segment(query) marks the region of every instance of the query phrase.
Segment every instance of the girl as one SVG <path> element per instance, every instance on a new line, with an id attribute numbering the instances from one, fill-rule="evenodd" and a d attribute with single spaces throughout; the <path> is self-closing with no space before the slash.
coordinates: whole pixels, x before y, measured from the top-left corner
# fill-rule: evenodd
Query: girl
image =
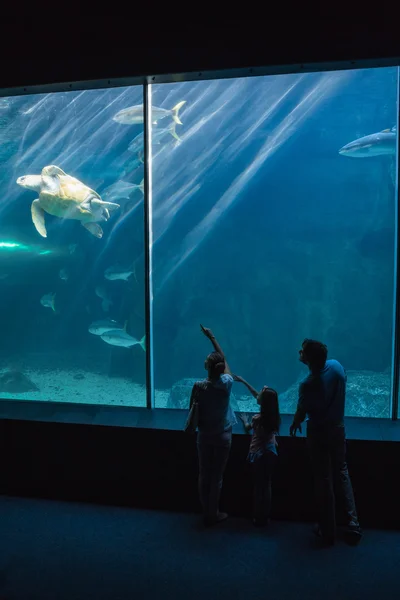
<path id="1" fill-rule="evenodd" d="M 271 481 L 277 458 L 277 445 L 276 436 L 279 432 L 280 420 L 278 397 L 277 392 L 265 385 L 259 393 L 241 377 L 233 375 L 234 380 L 243 383 L 257 400 L 261 412 L 253 416 L 251 423 L 247 414 L 240 414 L 246 433 L 253 432 L 247 459 L 251 465 L 254 485 L 253 498 L 253 522 L 255 526 L 264 526 L 268 524 L 271 507 Z"/>

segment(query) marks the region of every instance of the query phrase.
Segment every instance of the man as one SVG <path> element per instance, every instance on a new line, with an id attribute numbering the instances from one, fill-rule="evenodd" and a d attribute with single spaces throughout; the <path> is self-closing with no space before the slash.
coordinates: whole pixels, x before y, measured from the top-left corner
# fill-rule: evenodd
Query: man
<path id="1" fill-rule="evenodd" d="M 298 406 L 289 432 L 294 437 L 298 429 L 301 433 L 301 424 L 307 416 L 307 439 L 314 475 L 319 519 L 319 523 L 315 531 L 328 545 L 334 545 L 336 534 L 336 517 L 334 487 L 338 502 L 342 505 L 346 518 L 346 536 L 349 542 L 356 543 L 361 539 L 361 531 L 358 520 L 352 487 L 346 461 L 346 444 L 344 422 L 346 382 L 347 378 L 345 370 L 337 360 L 327 360 L 327 346 L 317 340 L 305 339 L 299 352 L 299 360 L 309 367 L 309 374 L 300 385 Z"/>

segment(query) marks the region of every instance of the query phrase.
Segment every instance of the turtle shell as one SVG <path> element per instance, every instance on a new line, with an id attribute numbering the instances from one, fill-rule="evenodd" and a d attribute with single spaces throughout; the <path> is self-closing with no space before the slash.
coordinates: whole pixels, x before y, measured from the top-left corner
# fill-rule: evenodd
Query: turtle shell
<path id="1" fill-rule="evenodd" d="M 40 205 L 43 210 L 52 215 L 62 218 L 75 219 L 85 221 L 91 217 L 91 213 L 88 208 L 82 205 L 89 196 L 101 199 L 97 193 L 77 179 L 64 173 L 60 168 L 54 166 L 44 167 L 41 174 L 42 178 L 42 187 L 39 196 Z"/>

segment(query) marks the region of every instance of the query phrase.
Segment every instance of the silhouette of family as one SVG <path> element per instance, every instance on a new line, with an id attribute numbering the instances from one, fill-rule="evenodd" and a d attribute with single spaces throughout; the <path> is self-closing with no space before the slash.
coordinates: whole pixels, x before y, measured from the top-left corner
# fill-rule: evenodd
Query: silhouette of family
<path id="1" fill-rule="evenodd" d="M 232 385 L 234 381 L 244 384 L 257 401 L 259 412 L 250 418 L 245 414 L 239 414 L 245 431 L 252 434 L 247 459 L 252 472 L 253 484 L 253 524 L 259 527 L 268 525 L 271 508 L 272 476 L 278 460 L 278 438 L 280 427 L 280 418 L 278 393 L 266 385 L 259 392 L 240 376 L 231 372 L 224 353 L 212 331 L 201 325 L 201 330 L 213 345 L 214 351 L 207 356 L 204 366 L 208 374 L 206 379 L 196 382 L 193 386 L 191 394 L 188 419 L 184 430 L 190 432 L 198 431 L 197 444 L 199 467 L 199 494 L 203 512 L 204 525 L 210 526 L 225 520 L 229 516 L 218 509 L 225 468 L 228 460 L 232 441 L 232 428 L 237 422 L 230 400 Z M 331 545 L 335 544 L 337 525 L 343 525 L 347 539 L 352 543 L 358 543 L 362 534 L 358 519 L 353 492 L 346 461 L 346 442 L 344 420 L 346 385 L 346 372 L 338 360 L 328 359 L 327 345 L 315 340 L 305 338 L 299 351 L 299 360 L 309 367 L 309 375 L 300 383 L 297 409 L 290 427 L 290 435 L 295 437 L 303 421 L 307 420 L 307 441 L 314 476 L 318 518 L 314 531 L 323 544 Z M 344 523 L 336 523 L 335 496 L 344 508 L 346 519 Z"/>

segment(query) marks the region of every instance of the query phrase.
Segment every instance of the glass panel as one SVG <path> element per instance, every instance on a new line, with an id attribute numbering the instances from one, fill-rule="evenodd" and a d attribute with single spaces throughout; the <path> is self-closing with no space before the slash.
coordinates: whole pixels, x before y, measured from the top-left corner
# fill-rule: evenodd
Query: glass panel
<path id="1" fill-rule="evenodd" d="M 139 157 L 129 150 L 129 146 L 143 136 L 142 87 L 34 95 L 0 99 L 0 150 L 2 195 L 0 233 L 1 323 L 2 329 L 0 393 L 3 398 L 112 405 L 145 406 L 145 384 L 144 319 L 143 219 L 142 164 Z M 136 105 L 134 110 L 115 117 L 119 111 Z"/>
<path id="2" fill-rule="evenodd" d="M 338 359 L 348 371 L 347 416 L 388 417 L 390 404 L 395 220 L 395 143 L 397 68 L 379 69 L 153 85 L 153 190 L 154 356 L 156 407 L 187 408 L 193 379 L 205 377 L 204 360 L 211 347 L 200 332 L 199 323 L 212 328 L 227 355 L 231 368 L 259 389 L 265 384 L 278 389 L 282 413 L 294 413 L 299 382 L 308 372 L 298 359 L 298 351 L 304 338 L 319 339 L 328 345 L 329 357 Z M 258 409 L 241 384 L 234 384 L 234 407 L 249 411 Z M 360 141 L 338 152 L 356 139 Z"/>

